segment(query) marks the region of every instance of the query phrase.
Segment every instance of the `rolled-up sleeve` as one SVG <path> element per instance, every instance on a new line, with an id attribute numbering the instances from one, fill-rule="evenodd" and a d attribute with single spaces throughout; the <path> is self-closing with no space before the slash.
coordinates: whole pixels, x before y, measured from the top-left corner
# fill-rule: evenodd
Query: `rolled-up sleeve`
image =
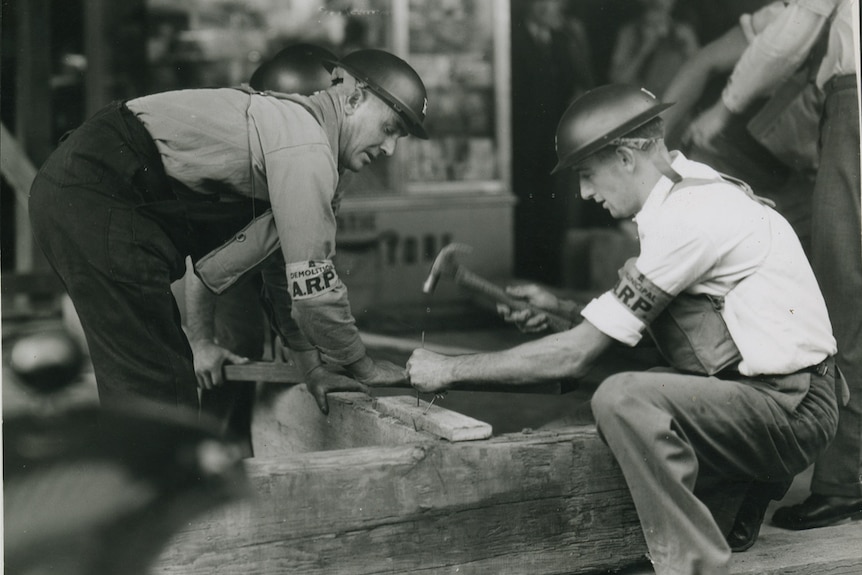
<path id="1" fill-rule="evenodd" d="M 761 32 L 755 36 L 738 62 L 722 94 L 722 102 L 732 112 L 741 113 L 755 100 L 772 92 L 780 83 L 789 78 L 802 62 L 806 59 L 829 15 L 836 4 L 835 0 L 802 0 L 789 5 Z"/>
<path id="2" fill-rule="evenodd" d="M 269 193 L 285 265 L 286 285 L 292 304 L 291 315 L 309 341 L 319 350 L 325 361 L 339 365 L 345 365 L 361 359 L 366 353 L 349 306 L 347 289 L 338 277 L 332 262 L 335 247 L 336 221 L 332 205 L 338 177 L 330 151 L 325 144 L 312 144 L 281 149 L 267 153 L 266 158 Z"/>

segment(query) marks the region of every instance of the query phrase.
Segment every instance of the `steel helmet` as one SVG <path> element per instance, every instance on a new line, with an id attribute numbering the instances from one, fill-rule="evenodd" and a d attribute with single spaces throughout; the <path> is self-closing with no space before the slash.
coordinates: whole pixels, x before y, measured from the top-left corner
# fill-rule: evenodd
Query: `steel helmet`
<path id="1" fill-rule="evenodd" d="M 559 121 L 556 134 L 556 146 L 558 161 L 552 173 L 575 165 L 593 154 L 614 140 L 647 123 L 673 104 L 660 103 L 653 94 L 644 89 L 628 85 L 612 84 L 599 87 L 587 92 L 572 102 Z"/>
<path id="2" fill-rule="evenodd" d="M 427 107 L 427 94 L 425 86 L 418 74 L 405 61 L 390 53 L 374 49 L 363 49 L 351 53 L 339 60 L 333 59 L 328 62 L 342 68 L 358 80 L 366 84 L 370 90 L 394 110 L 405 122 L 410 133 L 422 139 L 428 139 L 427 133 L 423 126 Z"/>
<path id="3" fill-rule="evenodd" d="M 283 49 L 256 69 L 249 82 L 250 86 L 256 90 L 269 90 L 287 93 L 296 93 L 304 95 L 309 95 L 317 91 L 325 89 L 331 85 L 331 71 L 333 67 L 330 62 L 337 57 L 327 49 L 315 45 L 302 43 L 289 46 Z"/>

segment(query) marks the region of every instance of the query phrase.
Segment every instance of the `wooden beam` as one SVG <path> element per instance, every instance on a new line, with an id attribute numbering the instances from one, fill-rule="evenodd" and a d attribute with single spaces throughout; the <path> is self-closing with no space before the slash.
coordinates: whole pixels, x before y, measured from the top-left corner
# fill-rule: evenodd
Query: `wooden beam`
<path id="1" fill-rule="evenodd" d="M 323 415 L 304 384 L 279 386 L 275 385 L 264 386 L 259 394 L 252 425 L 252 438 L 256 457 L 264 458 L 292 456 L 299 453 L 384 445 L 398 445 L 440 439 L 440 436 L 388 415 L 377 409 L 377 399 L 363 393 L 353 392 L 341 392 L 328 394 L 329 414 Z"/>
<path id="2" fill-rule="evenodd" d="M 583 574 L 620 568 L 642 559 L 646 550 L 638 520 L 624 481 L 612 457 L 591 426 L 555 432 L 510 434 L 483 441 L 452 443 L 443 441 L 298 454 L 290 457 L 250 460 L 246 466 L 257 498 L 201 518 L 175 537 L 153 571 L 163 574 L 201 575 L 302 573 L 311 575 L 400 573 L 521 574 Z"/>

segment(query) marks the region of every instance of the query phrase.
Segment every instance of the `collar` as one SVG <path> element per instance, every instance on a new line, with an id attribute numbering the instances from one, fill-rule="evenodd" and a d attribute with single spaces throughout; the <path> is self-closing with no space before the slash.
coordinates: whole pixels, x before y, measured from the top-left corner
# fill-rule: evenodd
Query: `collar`
<path id="1" fill-rule="evenodd" d="M 662 175 L 656 183 L 650 192 L 640 211 L 634 216 L 633 221 L 640 224 L 662 205 L 676 183 L 667 175 Z M 687 171 L 688 160 L 680 151 L 670 151 L 671 160 L 670 167 L 680 175 Z"/>
<path id="2" fill-rule="evenodd" d="M 314 116 L 326 133 L 333 155 L 338 163 L 339 151 L 339 143 L 340 127 L 345 116 L 342 102 L 326 90 L 314 93 L 310 96 L 299 96 L 300 100 Z M 345 170 L 339 165 L 338 169 L 339 175 Z"/>

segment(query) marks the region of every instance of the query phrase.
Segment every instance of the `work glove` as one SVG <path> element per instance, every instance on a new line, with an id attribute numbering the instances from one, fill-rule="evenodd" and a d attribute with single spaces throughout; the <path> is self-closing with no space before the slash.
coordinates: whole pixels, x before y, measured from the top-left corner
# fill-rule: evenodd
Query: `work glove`
<path id="1" fill-rule="evenodd" d="M 319 365 L 306 374 L 306 385 L 308 390 L 315 400 L 320 410 L 324 414 L 329 414 L 329 408 L 326 395 L 331 392 L 348 391 L 359 391 L 368 394 L 369 391 L 366 385 L 350 377 L 331 371 L 322 365 Z"/>

